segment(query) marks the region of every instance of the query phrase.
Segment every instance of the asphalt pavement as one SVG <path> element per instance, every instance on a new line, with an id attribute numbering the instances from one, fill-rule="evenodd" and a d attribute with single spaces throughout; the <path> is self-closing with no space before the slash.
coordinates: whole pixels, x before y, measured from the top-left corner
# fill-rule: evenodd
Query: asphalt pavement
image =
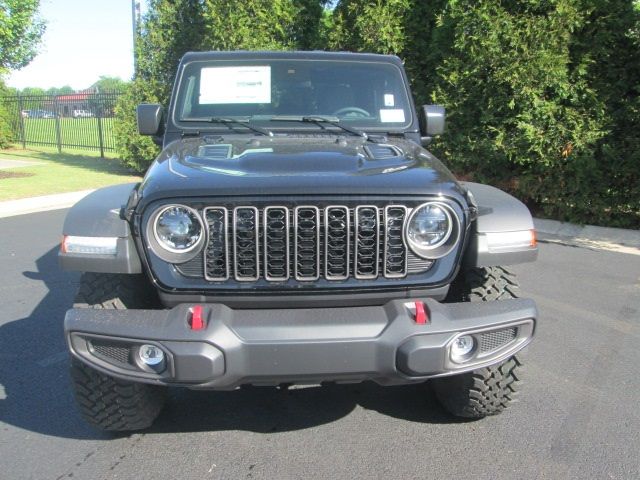
<path id="1" fill-rule="evenodd" d="M 552 244 L 542 244 L 538 263 L 516 267 L 525 295 L 536 299 L 541 313 L 537 335 L 528 352 L 525 384 L 520 402 L 499 416 L 477 421 L 459 421 L 445 415 L 426 386 L 382 387 L 371 384 L 303 388 L 285 391 L 269 388 L 253 388 L 230 392 L 172 391 L 170 402 L 154 428 L 142 434 L 114 436 L 100 433 L 85 425 L 75 409 L 67 373 L 67 356 L 62 333 L 63 312 L 71 305 L 79 275 L 58 270 L 56 255 L 65 210 L 61 210 L 0 219 L 0 479 L 187 479 L 440 478 L 597 478 L 628 479 L 640 477 L 640 256 Z"/>

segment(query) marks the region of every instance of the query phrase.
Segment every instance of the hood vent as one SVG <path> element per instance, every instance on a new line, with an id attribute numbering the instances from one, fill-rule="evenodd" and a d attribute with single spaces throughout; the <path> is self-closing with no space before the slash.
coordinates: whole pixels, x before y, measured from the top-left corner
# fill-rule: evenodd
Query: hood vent
<path id="1" fill-rule="evenodd" d="M 403 153 L 399 148 L 393 145 L 381 144 L 364 145 L 364 149 L 370 158 L 375 159 L 386 159 L 398 157 L 402 157 Z"/>
<path id="2" fill-rule="evenodd" d="M 209 145 L 203 145 L 198 148 L 198 156 L 218 160 L 231 158 L 232 154 L 232 144 L 211 144 Z"/>

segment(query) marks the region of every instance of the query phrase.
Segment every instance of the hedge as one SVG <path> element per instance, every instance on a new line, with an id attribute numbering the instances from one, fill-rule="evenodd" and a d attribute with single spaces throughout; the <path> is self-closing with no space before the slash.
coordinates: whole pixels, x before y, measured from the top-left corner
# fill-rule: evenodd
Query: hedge
<path id="1" fill-rule="evenodd" d="M 148 140 L 134 135 L 133 108 L 137 102 L 155 99 L 166 104 L 178 59 L 187 50 L 278 49 L 317 48 L 397 54 L 404 60 L 418 103 L 441 103 L 448 109 L 448 131 L 431 147 L 458 176 L 499 186 L 523 199 L 537 214 L 567 221 L 636 228 L 640 227 L 640 18 L 633 0 L 380 0 L 342 0 L 335 2 L 312 0 L 236 0 L 222 1 L 152 0 L 140 31 L 136 80 L 119 106 L 121 155 L 127 164 L 143 171 L 157 150 Z"/>

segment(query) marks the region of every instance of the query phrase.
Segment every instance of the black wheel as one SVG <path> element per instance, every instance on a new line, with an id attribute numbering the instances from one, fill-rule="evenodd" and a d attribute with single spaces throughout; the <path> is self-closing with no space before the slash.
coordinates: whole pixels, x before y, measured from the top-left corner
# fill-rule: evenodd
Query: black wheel
<path id="1" fill-rule="evenodd" d="M 166 388 L 157 386 L 117 379 L 96 370 L 74 358 L 71 362 L 70 371 L 75 397 L 81 413 L 87 422 L 97 428 L 109 431 L 128 431 L 148 428 L 159 414 L 165 402 Z M 158 308 L 159 302 L 156 293 L 150 285 L 148 279 L 141 275 L 132 275 L 85 273 L 80 280 L 80 287 L 74 304 L 74 308 L 117 309 L 140 308 Z"/>
<path id="2" fill-rule="evenodd" d="M 435 379 L 431 382 L 437 398 L 443 407 L 453 415 L 468 418 L 479 418 L 500 413 L 516 400 L 516 396 L 520 382 L 522 362 L 518 356 L 513 356 L 502 363 L 463 374 Z M 472 302 L 491 301 L 519 297 L 519 286 L 514 274 L 503 267 L 471 268 L 461 273 L 451 287 L 447 301 L 455 302 L 468 301 Z"/>

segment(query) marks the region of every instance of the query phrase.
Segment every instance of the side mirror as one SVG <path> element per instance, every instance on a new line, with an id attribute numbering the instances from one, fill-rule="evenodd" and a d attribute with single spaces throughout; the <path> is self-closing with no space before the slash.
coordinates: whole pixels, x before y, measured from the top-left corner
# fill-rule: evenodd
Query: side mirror
<path id="1" fill-rule="evenodd" d="M 444 133 L 446 112 L 444 107 L 439 105 L 423 105 L 421 113 L 422 132 L 425 136 L 421 139 L 424 146 L 431 142 L 432 137 L 440 135 Z"/>
<path id="2" fill-rule="evenodd" d="M 141 135 L 158 135 L 160 131 L 163 109 L 161 105 L 157 104 L 141 104 L 137 106 L 137 121 L 138 133 Z"/>

